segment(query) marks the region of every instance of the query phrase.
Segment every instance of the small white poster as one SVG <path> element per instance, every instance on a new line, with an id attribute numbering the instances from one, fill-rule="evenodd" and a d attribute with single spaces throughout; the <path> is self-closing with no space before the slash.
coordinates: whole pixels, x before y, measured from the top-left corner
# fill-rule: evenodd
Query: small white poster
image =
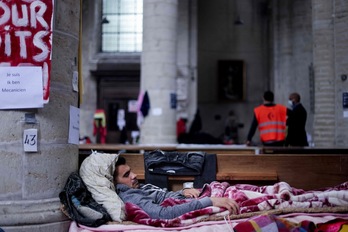
<path id="1" fill-rule="evenodd" d="M 129 100 L 128 103 L 128 112 L 137 112 L 138 110 L 138 101 L 136 100 Z"/>
<path id="2" fill-rule="evenodd" d="M 162 108 L 154 108 L 152 111 L 152 115 L 157 116 L 163 115 L 162 114 Z"/>
<path id="3" fill-rule="evenodd" d="M 125 117 L 125 110 L 123 109 L 119 109 L 118 111 L 117 120 L 117 124 L 119 128 L 119 130 L 122 130 L 126 124 Z"/>
<path id="4" fill-rule="evenodd" d="M 39 130 L 35 129 L 25 129 L 23 135 L 23 141 L 24 151 L 27 152 L 36 152 L 38 151 L 37 142 L 38 144 L 37 131 Z"/>
<path id="5" fill-rule="evenodd" d="M 348 118 L 348 111 L 343 111 L 343 116 L 344 118 Z"/>
<path id="6" fill-rule="evenodd" d="M 70 110 L 69 127 L 69 132 L 68 143 L 73 144 L 79 144 L 79 116 L 80 112 L 79 108 L 72 106 L 70 106 Z"/>
<path id="7" fill-rule="evenodd" d="M 44 103 L 43 100 L 43 86 L 42 71 L 42 67 L 33 66 L 23 67 L 0 67 L 0 109 L 14 109 L 37 108 L 42 108 Z"/>
<path id="8" fill-rule="evenodd" d="M 73 73 L 72 83 L 73 91 L 78 92 L 78 73 L 79 72 L 75 71 Z"/>

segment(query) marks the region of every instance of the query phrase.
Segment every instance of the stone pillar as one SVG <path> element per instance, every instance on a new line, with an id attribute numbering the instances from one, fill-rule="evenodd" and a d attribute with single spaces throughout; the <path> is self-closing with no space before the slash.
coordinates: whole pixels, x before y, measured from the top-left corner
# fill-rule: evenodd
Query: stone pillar
<path id="1" fill-rule="evenodd" d="M 50 100 L 43 108 L 28 110 L 0 110 L 0 161 L 0 227 L 7 232 L 17 231 L 15 232 L 28 231 L 34 232 L 43 231 L 57 232 L 68 231 L 69 221 L 59 209 L 60 203 L 58 196 L 64 186 L 68 176 L 71 172 L 77 170 L 78 164 L 78 145 L 68 144 L 69 124 L 69 109 L 70 105 L 77 107 L 78 99 L 77 93 L 72 91 L 72 81 L 73 71 L 77 71 L 77 67 L 79 36 L 80 1 L 72 0 L 54 2 L 54 20 L 50 90 Z M 32 153 L 24 152 L 22 143 L 23 137 L 23 130 L 27 125 L 23 122 L 26 113 L 34 114 L 38 124 L 34 125 L 38 130 L 38 152 Z"/>
<path id="2" fill-rule="evenodd" d="M 141 91 L 148 91 L 151 106 L 149 114 L 145 119 L 141 127 L 141 134 L 140 143 L 145 144 L 161 144 L 176 143 L 176 109 L 171 107 L 171 94 L 176 94 L 176 79 L 177 73 L 176 58 L 177 26 L 178 4 L 177 0 L 153 0 L 149 1 L 144 1 L 143 24 L 143 49 L 141 63 Z"/>
<path id="3" fill-rule="evenodd" d="M 333 11 L 332 1 L 322 0 L 312 0 L 313 34 L 313 60 L 315 80 L 314 95 L 315 101 L 315 105 L 314 109 L 315 113 L 314 120 L 314 140 L 315 146 L 328 147 L 335 147 L 335 112 L 336 104 L 335 98 L 336 94 L 335 87 L 335 59 L 334 55 L 335 51 L 334 42 Z"/>
<path id="4" fill-rule="evenodd" d="M 178 32 L 177 39 L 177 78 L 177 106 L 176 119 L 185 118 L 188 120 L 186 127 L 189 127 L 194 118 L 197 107 L 197 0 L 178 0 L 178 23 L 177 28 Z"/>

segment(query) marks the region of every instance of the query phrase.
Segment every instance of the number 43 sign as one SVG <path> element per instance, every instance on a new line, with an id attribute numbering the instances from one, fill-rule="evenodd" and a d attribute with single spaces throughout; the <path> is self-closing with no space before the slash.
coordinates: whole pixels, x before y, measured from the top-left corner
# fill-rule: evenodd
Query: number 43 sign
<path id="1" fill-rule="evenodd" d="M 38 143 L 37 132 L 39 130 L 35 129 L 25 129 L 23 135 L 23 141 L 24 151 L 27 152 L 37 152 L 37 141 Z"/>

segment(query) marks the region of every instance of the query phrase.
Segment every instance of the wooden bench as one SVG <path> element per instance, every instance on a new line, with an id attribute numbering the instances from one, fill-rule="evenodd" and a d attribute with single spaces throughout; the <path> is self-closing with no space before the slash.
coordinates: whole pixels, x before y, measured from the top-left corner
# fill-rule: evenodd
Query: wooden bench
<path id="1" fill-rule="evenodd" d="M 278 181 L 278 176 L 276 171 L 267 170 L 259 171 L 248 170 L 244 171 L 233 171 L 223 166 L 219 170 L 219 163 L 225 162 L 226 157 L 230 159 L 230 156 L 225 154 L 223 155 L 217 155 L 218 170 L 216 176 L 216 180 L 221 182 L 225 181 L 229 182 L 231 181 L 240 183 L 250 182 L 254 183 L 257 182 L 274 182 Z M 126 158 L 127 164 L 131 167 L 132 171 L 136 174 L 139 181 L 144 182 L 145 180 L 145 174 L 143 154 L 135 153 L 123 153 L 122 156 Z M 177 190 L 182 188 L 182 183 L 192 181 L 194 180 L 194 176 L 168 176 L 168 180 L 170 184 L 172 190 Z"/>
<path id="2" fill-rule="evenodd" d="M 279 181 L 284 181 L 296 188 L 310 190 L 338 185 L 348 180 L 348 149 L 343 148 L 339 149 L 331 148 L 295 148 L 291 149 L 287 148 L 253 148 L 237 149 L 225 147 L 220 149 L 209 146 L 206 149 L 201 146 L 182 147 L 178 146 L 176 151 L 202 151 L 217 154 L 217 174 L 216 176 L 218 181 L 227 181 L 231 183 L 247 183 L 261 185 Z M 119 146 L 115 145 L 108 145 L 104 147 L 103 145 L 82 145 L 80 148 L 80 163 L 86 155 L 90 154 L 91 149 L 107 152 L 117 152 L 121 147 L 126 151 L 125 156 L 127 162 L 138 176 L 139 180 L 145 180 L 144 169 L 143 151 L 158 149 L 171 151 L 175 146 L 158 147 L 123 145 Z M 194 177 L 186 176 L 170 176 L 169 179 L 173 184 L 173 186 L 182 187 L 182 182 L 192 181 Z M 140 147 L 142 151 L 139 151 Z"/>
<path id="3" fill-rule="evenodd" d="M 272 172 L 268 171 L 270 172 L 239 172 L 219 173 L 219 171 L 216 175 L 216 180 L 219 181 L 272 181 L 278 181 L 278 176 L 276 172 Z M 192 181 L 195 179 L 194 176 L 168 176 L 168 180 L 187 181 Z M 137 178 L 140 180 L 145 180 L 145 174 L 138 171 L 133 168 L 132 167 L 132 171 L 136 174 L 137 174 Z M 131 166 L 132 164 L 127 161 Z"/>
<path id="4" fill-rule="evenodd" d="M 238 181 L 278 181 L 278 176 L 276 172 L 277 171 L 267 171 L 263 172 L 221 172 L 223 173 L 218 172 L 216 176 L 217 180 L 220 181 L 231 181 L 229 180 Z"/>

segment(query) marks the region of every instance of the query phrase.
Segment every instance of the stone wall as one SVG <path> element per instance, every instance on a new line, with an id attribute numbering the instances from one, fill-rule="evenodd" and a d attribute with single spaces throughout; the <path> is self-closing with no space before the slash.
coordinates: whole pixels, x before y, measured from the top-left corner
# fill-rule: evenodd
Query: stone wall
<path id="1" fill-rule="evenodd" d="M 230 110 L 234 111 L 238 121 L 245 126 L 239 130 L 239 139 L 242 143 L 245 141 L 253 115 L 253 108 L 262 103 L 262 98 L 263 92 L 271 87 L 270 78 L 270 58 L 271 53 L 270 48 L 271 44 L 270 37 L 270 16 L 268 1 L 261 0 L 229 1 L 219 0 L 217 1 L 198 1 L 198 8 L 198 106 L 201 112 L 203 124 L 202 130 L 216 137 L 220 137 L 224 131 L 224 124 Z M 221 100 L 218 96 L 219 92 L 218 85 L 219 80 L 218 71 L 218 60 L 241 60 L 245 62 L 246 68 L 244 87 L 245 96 L 243 100 Z M 234 24 L 238 17 L 243 21 L 242 25 Z M 258 135 L 255 135 L 254 140 L 258 142 Z"/>
<path id="2" fill-rule="evenodd" d="M 312 8 L 310 0 L 300 1 L 286 0 L 284 1 L 273 1 L 272 10 L 272 26 L 273 30 L 272 47 L 273 55 L 272 80 L 275 97 L 275 101 L 282 104 L 287 105 L 288 97 L 291 92 L 298 92 L 301 96 L 301 101 L 307 112 L 307 122 L 306 129 L 308 134 L 313 135 L 312 127 L 314 114 L 314 96 L 311 91 L 314 87 L 311 81 L 310 68 L 313 62 L 313 50 L 312 27 Z"/>
<path id="3" fill-rule="evenodd" d="M 322 147 L 340 147 L 347 146 L 347 116 L 344 118 L 344 111 L 342 107 L 342 94 L 347 91 L 348 83 L 341 79 L 341 75 L 347 74 L 348 70 L 347 65 L 348 60 L 347 55 L 347 49 L 348 39 L 347 35 L 348 21 L 348 1 L 338 1 L 312 0 L 313 10 L 313 53 L 315 81 L 315 101 L 314 138 L 315 144 Z"/>

